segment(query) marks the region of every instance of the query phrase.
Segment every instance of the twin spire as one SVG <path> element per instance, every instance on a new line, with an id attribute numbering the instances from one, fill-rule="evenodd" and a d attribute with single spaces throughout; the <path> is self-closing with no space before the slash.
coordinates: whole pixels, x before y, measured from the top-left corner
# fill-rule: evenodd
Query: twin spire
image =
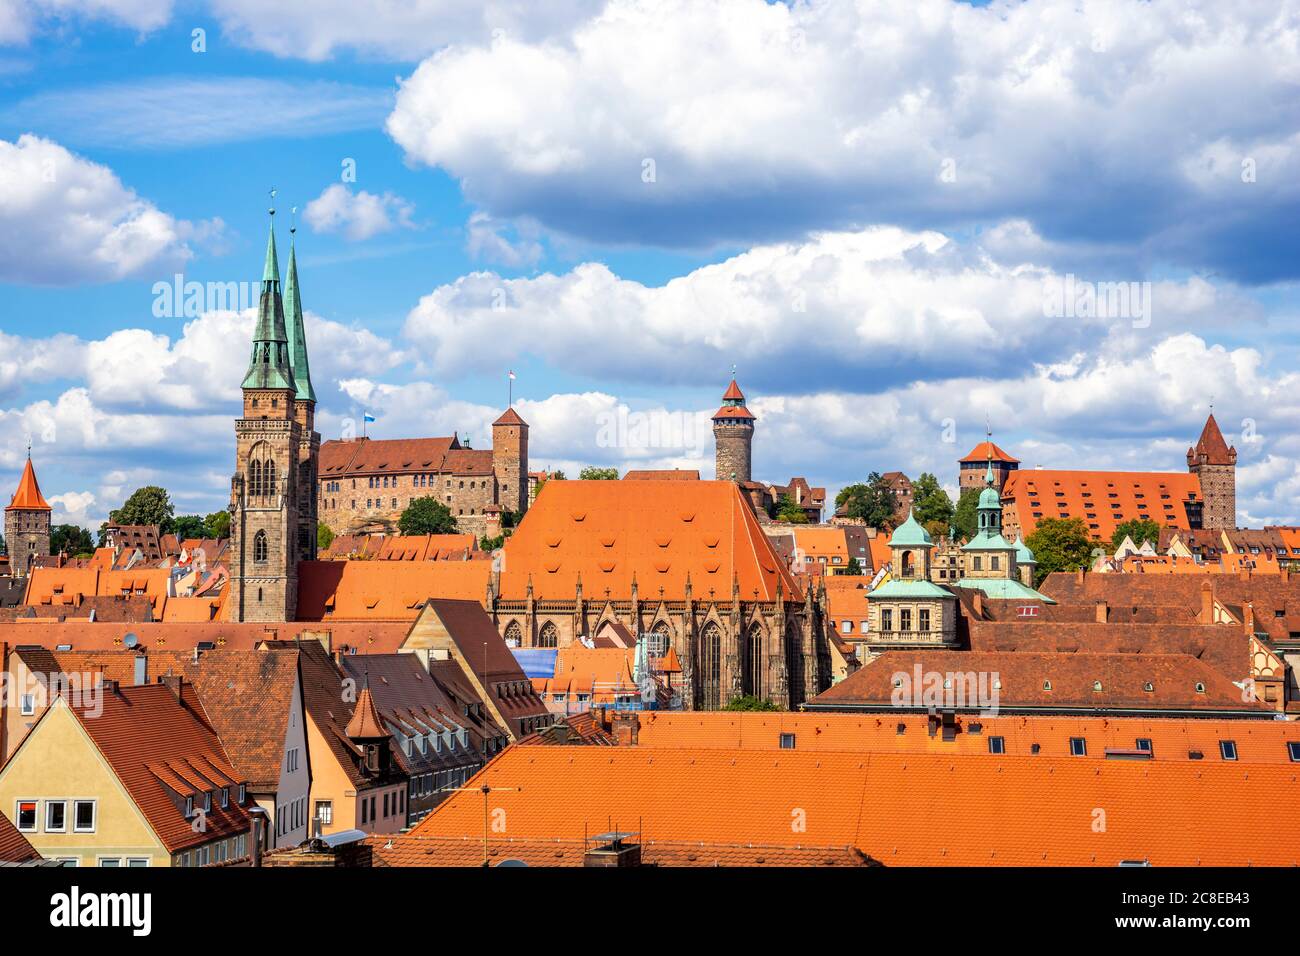
<path id="1" fill-rule="evenodd" d="M 271 207 L 269 214 L 271 218 L 258 312 L 249 367 L 242 385 L 245 389 L 282 389 L 295 391 L 295 400 L 316 402 L 316 397 L 311 382 L 293 239 L 297 227 L 291 227 L 291 250 L 287 285 L 282 296 L 274 227 L 275 210 Z"/>

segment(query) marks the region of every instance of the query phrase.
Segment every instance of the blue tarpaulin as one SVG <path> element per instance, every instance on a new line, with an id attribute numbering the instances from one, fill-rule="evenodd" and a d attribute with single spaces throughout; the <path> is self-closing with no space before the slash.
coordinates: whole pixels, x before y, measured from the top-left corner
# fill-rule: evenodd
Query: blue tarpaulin
<path id="1" fill-rule="evenodd" d="M 558 650 L 554 648 L 512 648 L 512 653 L 528 678 L 551 678 L 555 676 L 556 662 Z"/>

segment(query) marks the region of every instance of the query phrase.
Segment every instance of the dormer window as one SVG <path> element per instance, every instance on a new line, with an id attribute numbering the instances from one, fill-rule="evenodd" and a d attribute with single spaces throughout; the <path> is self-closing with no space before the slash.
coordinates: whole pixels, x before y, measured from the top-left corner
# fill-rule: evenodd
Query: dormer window
<path id="1" fill-rule="evenodd" d="M 229 807 L 229 787 L 223 787 L 220 792 L 220 805 L 223 810 Z"/>

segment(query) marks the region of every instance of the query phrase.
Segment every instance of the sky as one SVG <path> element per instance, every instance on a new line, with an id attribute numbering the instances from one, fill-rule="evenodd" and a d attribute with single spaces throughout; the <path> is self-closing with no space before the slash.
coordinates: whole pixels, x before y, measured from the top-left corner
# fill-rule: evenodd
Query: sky
<path id="1" fill-rule="evenodd" d="M 0 0 L 0 488 L 15 488 L 28 445 L 55 520 L 95 527 L 139 485 L 166 486 L 180 514 L 213 512 L 227 505 L 239 400 L 272 206 L 282 264 L 294 232 L 322 439 L 351 436 L 368 412 L 372 438 L 451 435 L 483 448 L 510 392 L 530 427 L 531 468 L 696 468 L 713 477 L 711 417 L 734 370 L 757 421 L 754 477 L 779 484 L 798 474 L 833 492 L 876 471 L 932 472 L 955 493 L 957 460 L 990 431 L 1026 467 L 1179 471 L 1211 408 L 1238 456 L 1239 523 L 1300 523 L 1300 233 L 1300 0 L 1031 0 L 1027 2 L 676 0 L 410 0 L 378 11 L 353 0 Z"/>

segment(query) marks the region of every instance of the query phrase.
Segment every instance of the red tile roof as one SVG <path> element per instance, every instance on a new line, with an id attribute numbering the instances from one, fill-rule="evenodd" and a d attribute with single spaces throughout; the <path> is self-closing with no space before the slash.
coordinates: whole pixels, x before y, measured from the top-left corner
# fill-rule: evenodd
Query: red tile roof
<path id="1" fill-rule="evenodd" d="M 695 469 L 670 469 L 642 470 L 629 470 L 623 475 L 623 480 L 662 480 L 695 481 L 700 480 L 700 472 Z"/>
<path id="2" fill-rule="evenodd" d="M 731 596 L 733 575 L 738 579 L 741 600 L 775 600 L 779 583 L 787 600 L 802 600 L 800 589 L 758 524 L 745 498 L 733 482 L 636 481 L 550 481 L 506 544 L 500 594 L 506 600 L 524 599 L 531 581 L 536 598 L 572 599 L 580 576 L 586 596 L 628 599 L 634 578 L 642 600 L 667 599 L 683 599 L 688 574 L 696 599 L 707 599 L 711 589 L 719 599 Z"/>
<path id="3" fill-rule="evenodd" d="M 9 506 L 4 510 L 36 510 L 51 511 L 52 509 L 41 493 L 30 458 L 28 458 L 25 463 L 18 487 Z"/>
<path id="4" fill-rule="evenodd" d="M 527 424 L 513 407 L 512 405 L 497 419 L 493 422 L 493 426 L 502 425 L 512 425 L 527 426 Z"/>
<path id="5" fill-rule="evenodd" d="M 1040 519 L 1065 517 L 1082 519 L 1094 538 L 1108 543 L 1116 527 L 1125 521 L 1146 518 L 1166 527 L 1187 529 L 1189 522 L 1184 503 L 1202 501 L 1199 478 L 1193 474 L 1152 472 L 1053 471 L 1036 469 L 1011 472 L 1002 491 L 1003 508 L 1013 509 L 1023 537 L 1031 535 Z"/>
<path id="6" fill-rule="evenodd" d="M 41 859 L 39 852 L 35 850 L 23 834 L 18 830 L 4 813 L 0 811 L 0 863 L 23 863 Z"/>
<path id="7" fill-rule="evenodd" d="M 723 401 L 744 401 L 744 396 L 734 377 L 723 396 Z"/>
<path id="8" fill-rule="evenodd" d="M 1205 457 L 1206 463 L 1213 465 L 1235 464 L 1236 458 L 1235 451 L 1228 446 L 1212 413 L 1208 417 L 1202 432 L 1194 448 L 1188 451 L 1189 464 L 1195 458 Z"/>
<path id="9" fill-rule="evenodd" d="M 299 620 L 322 621 L 409 621 L 416 618 L 428 597 L 441 597 L 485 601 L 492 567 L 491 561 L 318 561 L 300 563 L 298 569 L 299 587 L 297 615 Z"/>
<path id="10" fill-rule="evenodd" d="M 461 447 L 458 438 L 454 435 L 449 437 L 379 440 L 368 438 L 326 441 L 320 446 L 319 469 L 321 478 L 333 480 L 345 476 L 360 476 L 374 474 L 398 474 L 410 472 L 441 472 L 446 470 L 445 463 L 450 452 Z"/>
<path id="11" fill-rule="evenodd" d="M 990 454 L 994 462 L 1018 464 L 1020 460 L 1006 452 L 993 442 L 987 440 L 977 444 L 968 454 L 958 461 L 962 463 L 985 462 L 989 460 Z"/>

